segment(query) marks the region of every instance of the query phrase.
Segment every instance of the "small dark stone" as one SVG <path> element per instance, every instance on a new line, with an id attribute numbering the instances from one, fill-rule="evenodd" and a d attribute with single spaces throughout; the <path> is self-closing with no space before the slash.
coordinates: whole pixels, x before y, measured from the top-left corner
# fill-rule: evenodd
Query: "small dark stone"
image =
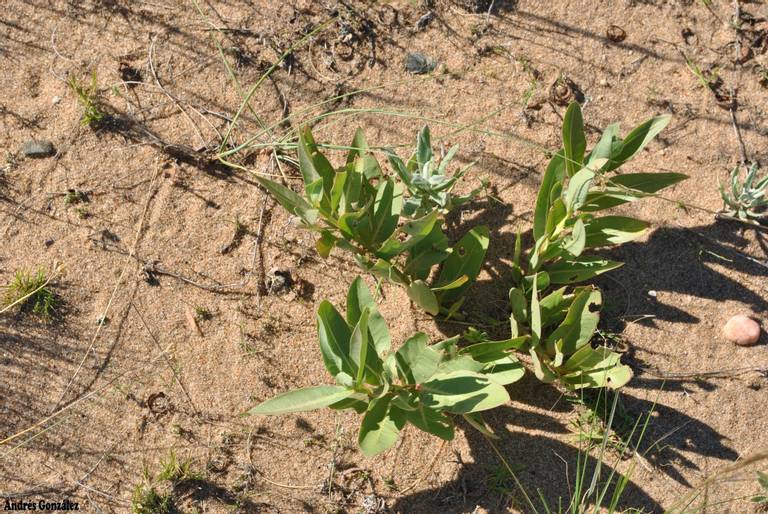
<path id="1" fill-rule="evenodd" d="M 428 11 L 427 13 L 420 17 L 416 24 L 416 30 L 424 30 L 428 25 L 434 18 L 435 16 L 432 11 Z"/>
<path id="2" fill-rule="evenodd" d="M 52 156 L 56 153 L 54 146 L 51 141 L 43 140 L 32 140 L 25 142 L 22 148 L 22 152 L 25 157 L 36 158 L 44 158 Z"/>
<path id="3" fill-rule="evenodd" d="M 44 243 L 45 246 L 48 247 L 49 247 L 53 245 L 55 241 L 52 239 L 47 239 Z"/>
<path id="4" fill-rule="evenodd" d="M 415 74 L 422 74 L 431 72 L 436 68 L 437 62 L 429 58 L 425 55 L 419 52 L 415 52 L 413 53 L 407 53 L 405 61 L 405 67 L 408 72 Z"/>

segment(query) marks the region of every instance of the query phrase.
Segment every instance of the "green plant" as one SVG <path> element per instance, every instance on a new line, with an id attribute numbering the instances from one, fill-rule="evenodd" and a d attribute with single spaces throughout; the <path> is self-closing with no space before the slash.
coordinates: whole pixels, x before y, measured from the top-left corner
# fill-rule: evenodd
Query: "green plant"
<path id="1" fill-rule="evenodd" d="M 448 166 L 458 150 L 459 146 L 453 146 L 438 164 L 432 150 L 429 127 L 425 126 L 418 134 L 417 139 L 416 150 L 405 164 L 390 148 L 385 151 L 391 165 L 406 188 L 409 194 L 403 202 L 402 214 L 410 218 L 426 216 L 436 209 L 444 214 L 461 205 L 471 200 L 481 192 L 480 187 L 463 196 L 452 195 L 453 188 L 472 164 L 463 168 L 452 176 L 446 174 Z"/>
<path id="2" fill-rule="evenodd" d="M 88 197 L 85 192 L 73 189 L 69 189 L 65 196 L 65 204 L 76 204 L 88 202 Z"/>
<path id="3" fill-rule="evenodd" d="M 106 114 L 102 109 L 98 91 L 96 70 L 93 70 L 91 77 L 91 81 L 90 85 L 83 84 L 73 75 L 68 77 L 67 84 L 77 97 L 78 101 L 83 109 L 83 113 L 81 117 L 81 124 L 88 126 L 101 122 L 106 118 Z"/>
<path id="4" fill-rule="evenodd" d="M 501 342 L 483 342 L 460 348 L 456 337 L 430 345 L 426 334 L 418 333 L 409 338 L 397 351 L 391 352 L 391 339 L 386 323 L 376 308 L 373 298 L 361 278 L 357 276 L 347 294 L 346 319 L 327 301 L 322 302 L 317 313 L 318 338 L 325 367 L 338 385 L 320 385 L 283 393 L 258 405 L 246 413 L 252 415 L 274 415 L 312 410 L 325 407 L 336 409 L 352 409 L 363 415 L 358 440 L 363 453 L 370 456 L 380 453 L 395 443 L 402 428 L 409 422 L 424 431 L 446 440 L 454 437 L 453 415 L 463 415 L 472 425 L 484 430 L 479 412 L 500 406 L 510 399 L 504 386 L 520 379 L 524 372 L 522 365 L 505 351 L 511 347 L 521 344 L 527 337 Z"/>
<path id="5" fill-rule="evenodd" d="M 195 314 L 197 318 L 203 321 L 207 321 L 213 318 L 213 314 L 211 312 L 207 307 L 201 306 L 195 306 Z"/>
<path id="6" fill-rule="evenodd" d="M 167 458 L 161 461 L 161 469 L 155 478 L 160 481 L 167 481 L 175 484 L 179 482 L 200 480 L 203 478 L 202 474 L 193 470 L 189 461 L 179 461 L 176 456 L 175 452 L 171 450 Z"/>
<path id="7" fill-rule="evenodd" d="M 592 150 L 587 154 L 582 115 L 578 103 L 571 103 L 565 115 L 563 125 L 563 148 L 553 156 L 543 176 L 534 211 L 533 237 L 534 246 L 523 260 L 521 234 L 516 241 L 513 262 L 513 286 L 509 292 L 511 336 L 530 335 L 521 349 L 530 353 L 536 377 L 546 382 L 558 380 L 569 388 L 598 387 L 619 387 L 631 379 L 631 369 L 620 364 L 620 355 L 604 347 L 593 348 L 591 344 L 597 328 L 602 297 L 599 289 L 593 286 L 571 287 L 618 267 L 621 263 L 583 253 L 589 248 L 606 247 L 633 240 L 645 232 L 649 224 L 636 219 L 620 216 L 597 216 L 597 212 L 651 195 L 688 177 L 675 173 L 639 173 L 611 174 L 644 148 L 669 122 L 669 116 L 655 117 L 641 124 L 621 140 L 617 124 L 610 125 Z"/>
<path id="8" fill-rule="evenodd" d="M 144 484 L 139 484 L 135 489 L 131 504 L 131 512 L 134 514 L 171 514 L 177 511 L 173 502 L 173 498 L 171 494 L 160 494 L 154 487 Z"/>
<path id="9" fill-rule="evenodd" d="M 51 318 L 55 314 L 57 303 L 57 298 L 49 286 L 50 281 L 45 270 L 40 269 L 35 273 L 23 270 L 16 271 L 12 282 L 6 286 L 6 290 L 2 303 L 2 312 L 18 305 L 20 311 L 24 313 L 30 312 L 46 320 Z"/>
<path id="10" fill-rule="evenodd" d="M 768 207 L 768 174 L 755 183 L 759 168 L 757 163 L 753 163 L 746 175 L 744 181 L 740 182 L 740 176 L 739 167 L 734 168 L 730 176 L 730 191 L 726 191 L 723 184 L 719 182 L 719 190 L 724 203 L 724 210 L 727 215 L 737 217 L 745 221 L 763 216 L 760 211 Z"/>
<path id="11" fill-rule="evenodd" d="M 764 508 L 768 508 L 768 474 L 761 472 L 757 472 L 757 477 L 758 483 L 762 490 L 760 494 L 753 496 L 751 499 L 752 502 L 757 504 Z"/>
<path id="12" fill-rule="evenodd" d="M 441 313 L 449 317 L 455 314 L 463 303 L 465 291 L 476 278 L 483 263 L 489 240 L 487 227 L 473 228 L 452 247 L 442 228 L 445 211 L 468 199 L 451 195 L 451 190 L 462 171 L 450 178 L 445 177 L 445 165 L 451 154 L 435 169 L 427 128 L 421 132 L 416 153 L 405 166 L 391 151 L 389 155 L 400 180 L 384 174 L 377 160 L 370 152 L 362 130 L 357 130 L 344 165 L 336 169 L 320 151 L 310 132 L 308 128 L 299 134 L 298 160 L 306 192 L 303 197 L 287 187 L 263 177 L 256 178 L 277 200 L 290 213 L 299 217 L 305 227 L 318 233 L 317 250 L 322 257 L 327 257 L 335 246 L 353 253 L 360 267 L 378 277 L 404 286 L 410 298 L 425 311 L 433 315 Z M 435 280 L 427 283 L 436 265 L 440 267 Z"/>

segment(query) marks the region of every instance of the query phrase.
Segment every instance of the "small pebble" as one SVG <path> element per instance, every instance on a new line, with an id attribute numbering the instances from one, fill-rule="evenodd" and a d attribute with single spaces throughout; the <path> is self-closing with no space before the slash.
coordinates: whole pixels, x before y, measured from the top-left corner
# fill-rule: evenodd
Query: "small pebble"
<path id="1" fill-rule="evenodd" d="M 756 321 L 745 315 L 736 315 L 728 320 L 723 329 L 723 334 L 728 341 L 741 346 L 750 346 L 756 344 L 760 337 L 760 326 Z"/>
<path id="2" fill-rule="evenodd" d="M 42 140 L 31 140 L 26 142 L 25 142 L 22 148 L 22 152 L 25 157 L 36 158 L 42 158 L 49 157 L 55 154 L 55 149 L 53 145 L 50 141 Z"/>
<path id="3" fill-rule="evenodd" d="M 415 74 L 431 73 L 437 66 L 437 61 L 431 59 L 425 55 L 419 52 L 415 52 L 413 53 L 407 53 L 405 61 L 405 69 L 409 72 Z"/>
<path id="4" fill-rule="evenodd" d="M 657 291 L 653 290 L 650 290 L 646 293 L 650 296 L 655 298 L 656 296 L 657 298 Z"/>
<path id="5" fill-rule="evenodd" d="M 52 105 L 56 105 L 61 102 L 61 97 L 59 96 L 54 96 L 52 99 Z"/>

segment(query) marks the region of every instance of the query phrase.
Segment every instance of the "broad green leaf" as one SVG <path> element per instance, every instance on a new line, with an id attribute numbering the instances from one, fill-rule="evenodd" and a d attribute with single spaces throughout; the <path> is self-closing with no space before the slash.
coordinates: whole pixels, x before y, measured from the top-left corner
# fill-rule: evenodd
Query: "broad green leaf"
<path id="1" fill-rule="evenodd" d="M 500 439 L 492 430 L 491 428 L 485 421 L 480 413 L 470 413 L 468 414 L 462 414 L 462 416 L 468 423 L 482 434 L 490 439 Z"/>
<path id="2" fill-rule="evenodd" d="M 610 162 L 605 165 L 603 169 L 607 172 L 617 168 L 630 159 L 639 152 L 667 126 L 671 119 L 670 115 L 665 115 L 652 118 L 639 125 L 626 136 L 618 150 L 610 156 Z"/>
<path id="3" fill-rule="evenodd" d="M 563 287 L 552 292 L 540 300 L 540 306 L 542 322 L 542 328 L 546 328 L 553 325 L 559 324 L 565 317 L 569 307 L 573 300 L 573 295 L 565 295 L 566 287 Z"/>
<path id="4" fill-rule="evenodd" d="M 537 379 L 545 383 L 550 383 L 556 380 L 557 376 L 547 365 L 542 359 L 543 356 L 538 353 L 536 348 L 530 348 L 529 352 L 534 370 L 534 374 Z"/>
<path id="5" fill-rule="evenodd" d="M 317 319 L 318 336 L 322 356 L 326 368 L 332 376 L 336 377 L 340 372 L 344 372 L 351 376 L 355 376 L 356 369 L 349 357 L 349 342 L 351 335 L 350 328 L 335 308 L 328 301 L 323 301 L 318 308 Z"/>
<path id="6" fill-rule="evenodd" d="M 390 259 L 412 248 L 431 234 L 434 226 L 438 220 L 439 212 L 435 210 L 421 218 L 407 222 L 386 241 L 383 244 L 376 252 L 376 256 L 386 259 Z M 400 239 L 401 234 L 406 234 L 411 236 L 403 242 Z"/>
<path id="7" fill-rule="evenodd" d="M 299 167 L 307 187 L 314 183 L 319 179 L 322 179 L 322 188 L 324 195 L 329 197 L 331 189 L 333 185 L 335 172 L 333 168 L 327 160 L 318 149 L 313 138 L 309 126 L 300 131 L 297 145 L 298 149 L 298 153 Z"/>
<path id="8" fill-rule="evenodd" d="M 369 346 L 368 334 L 368 318 L 370 314 L 370 310 L 367 306 L 362 312 L 356 325 L 355 325 L 350 338 L 350 357 L 357 367 L 357 374 L 355 378 L 355 385 L 359 388 L 362 384 L 365 377 L 366 371 L 367 354 Z"/>
<path id="9" fill-rule="evenodd" d="M 342 211 L 346 212 L 346 206 L 341 204 L 344 195 L 346 180 L 348 176 L 348 173 L 344 171 L 340 171 L 335 173 L 332 187 L 330 195 L 330 205 L 331 211 L 335 216 L 339 211 L 339 207 L 342 207 Z"/>
<path id="10" fill-rule="evenodd" d="M 416 280 L 407 287 L 407 293 L 410 299 L 417 305 L 426 312 L 433 315 L 437 315 L 440 309 L 439 306 L 438 299 L 435 294 L 423 280 Z"/>
<path id="11" fill-rule="evenodd" d="M 385 153 L 392 167 L 395 171 L 403 183 L 409 186 L 411 185 L 412 177 L 406 166 L 400 158 L 400 157 L 395 154 L 393 150 L 389 149 L 385 149 Z"/>
<path id="12" fill-rule="evenodd" d="M 520 323 L 524 323 L 528 320 L 527 302 L 525 294 L 521 288 L 511 288 L 509 292 L 509 299 L 513 317 Z"/>
<path id="13" fill-rule="evenodd" d="M 544 173 L 537 197 L 534 214 L 533 236 L 536 241 L 544 235 L 547 222 L 547 217 L 550 210 L 550 200 L 553 187 L 557 184 L 562 184 L 565 175 L 564 158 L 564 151 L 562 150 L 552 157 Z"/>
<path id="14" fill-rule="evenodd" d="M 524 276 L 522 280 L 523 285 L 523 289 L 529 291 L 534 287 L 534 278 L 537 282 L 536 288 L 537 287 L 539 291 L 544 291 L 549 287 L 550 283 L 550 277 L 546 271 L 540 271 L 536 273 L 537 274 Z"/>
<path id="15" fill-rule="evenodd" d="M 400 349 L 395 353 L 398 374 L 403 382 L 410 384 L 419 384 L 427 380 L 434 375 L 437 370 L 441 360 L 442 356 L 440 352 L 428 346 L 428 339 L 426 335 L 422 333 L 418 333 L 406 341 Z"/>
<path id="16" fill-rule="evenodd" d="M 364 178 L 368 180 L 382 177 L 382 174 L 380 166 L 376 158 L 372 155 L 366 154 L 355 161 L 354 165 L 357 172 L 361 174 Z"/>
<path id="17" fill-rule="evenodd" d="M 379 184 L 375 201 L 373 207 L 373 211 L 368 213 L 366 224 L 360 223 L 358 234 L 364 244 L 372 247 L 379 244 L 391 236 L 396 229 L 400 210 L 402 206 L 402 191 L 401 186 L 397 185 L 391 180 L 386 180 Z"/>
<path id="18" fill-rule="evenodd" d="M 564 284 L 580 282 L 590 279 L 600 274 L 620 267 L 623 263 L 608 260 L 595 256 L 583 256 L 577 259 L 560 261 L 545 266 L 552 284 Z"/>
<path id="19" fill-rule="evenodd" d="M 464 275 L 469 281 L 460 287 L 440 292 L 438 296 L 440 305 L 445 305 L 456 301 L 463 295 L 465 291 L 476 279 L 484 262 L 489 242 L 489 229 L 483 225 L 472 229 L 455 245 L 451 254 L 442 264 L 435 287 L 439 288 L 453 282 Z"/>
<path id="20" fill-rule="evenodd" d="M 443 159 L 442 159 L 438 168 L 438 175 L 446 175 L 446 170 L 448 165 L 454 157 L 460 147 L 457 145 L 453 145 L 449 150 Z M 455 177 L 459 178 L 463 175 L 467 168 L 465 168 L 456 174 Z"/>
<path id="21" fill-rule="evenodd" d="M 346 162 L 348 164 L 354 163 L 356 159 L 364 156 L 368 149 L 368 145 L 362 128 L 357 128 L 348 152 Z"/>
<path id="22" fill-rule="evenodd" d="M 411 248 L 406 263 L 404 271 L 409 275 L 417 279 L 426 280 L 430 273 L 432 267 L 446 260 L 450 254 L 448 250 L 449 246 L 449 242 L 442 230 L 439 223 L 435 223 L 429 235 L 424 238 Z"/>
<path id="23" fill-rule="evenodd" d="M 328 407 L 335 410 L 353 409 L 356 413 L 361 414 L 365 412 L 368 408 L 368 396 L 359 393 L 328 406 Z"/>
<path id="24" fill-rule="evenodd" d="M 460 414 L 483 411 L 497 407 L 509 401 L 509 395 L 503 386 L 495 382 L 485 375 L 464 371 L 458 371 L 450 373 L 434 375 L 432 379 L 422 384 L 419 391 L 425 406 L 454 413 Z"/>
<path id="25" fill-rule="evenodd" d="M 620 187 L 649 194 L 655 193 L 689 178 L 687 175 L 679 173 L 636 173 L 615 175 L 610 178 L 610 183 Z"/>
<path id="26" fill-rule="evenodd" d="M 469 355 L 459 355 L 442 361 L 438 368 L 438 373 L 442 374 L 457 371 L 463 371 L 480 372 L 485 366 L 485 364 L 474 359 Z"/>
<path id="27" fill-rule="evenodd" d="M 456 355 L 458 351 L 458 342 L 462 336 L 457 335 L 452 337 L 431 345 L 430 348 L 444 353 L 445 355 L 452 356 Z"/>
<path id="28" fill-rule="evenodd" d="M 509 350 L 519 350 L 525 347 L 530 338 L 526 335 L 501 341 L 490 341 L 478 343 L 464 347 L 459 350 L 460 355 L 464 354 L 469 355 L 475 360 L 482 363 L 487 363 L 497 361 L 509 354 Z"/>
<path id="29" fill-rule="evenodd" d="M 508 385 L 519 380 L 524 376 L 525 370 L 521 362 L 511 355 L 507 355 L 490 363 L 481 371 L 494 381 L 502 385 Z"/>
<path id="30" fill-rule="evenodd" d="M 652 195 L 665 188 L 680 182 L 688 178 L 686 175 L 677 173 L 632 173 L 612 176 L 609 180 L 609 185 L 601 190 L 590 191 L 584 204 L 580 210 L 584 212 L 592 212 L 606 209 Z"/>
<path id="31" fill-rule="evenodd" d="M 361 266 L 368 270 L 376 276 L 382 279 L 386 280 L 408 287 L 409 283 L 407 277 L 391 263 L 383 259 L 379 259 L 369 266 L 367 266 L 361 262 Z"/>
<path id="32" fill-rule="evenodd" d="M 587 239 L 587 234 L 584 223 L 581 219 L 577 219 L 573 226 L 572 231 L 569 237 L 565 238 L 561 247 L 563 252 L 572 258 L 580 256 L 584 249 Z"/>
<path id="33" fill-rule="evenodd" d="M 344 183 L 344 187 L 341 205 L 343 206 L 343 212 L 347 212 L 351 210 L 356 206 L 360 206 L 361 203 L 365 203 L 365 192 L 369 187 L 363 176 L 355 170 L 354 164 L 349 164 L 344 168 L 347 175 Z"/>
<path id="34" fill-rule="evenodd" d="M 419 133 L 417 137 L 417 160 L 419 168 L 420 169 L 433 158 L 431 146 L 431 140 L 429 127 L 425 125 Z"/>
<path id="35" fill-rule="evenodd" d="M 250 409 L 246 414 L 251 415 L 275 415 L 313 410 L 329 406 L 351 396 L 355 391 L 345 387 L 330 385 L 320 385 L 291 391 L 280 394 Z"/>
<path id="36" fill-rule="evenodd" d="M 552 203 L 549 211 L 547 214 L 545 228 L 545 236 L 550 237 L 559 232 L 562 228 L 566 220 L 568 212 L 567 207 L 563 199 L 557 198 Z M 546 237 L 542 237 L 537 240 L 537 244 L 540 245 L 546 241 Z"/>
<path id="37" fill-rule="evenodd" d="M 576 102 L 572 102 L 568 107 L 563 120 L 562 136 L 563 142 L 565 166 L 568 176 L 573 177 L 582 166 L 586 143 L 583 121 L 580 105 Z"/>
<path id="38" fill-rule="evenodd" d="M 583 168 L 572 177 L 568 183 L 567 189 L 565 193 L 564 201 L 569 213 L 577 211 L 585 201 L 590 188 L 591 187 L 596 173 L 587 168 Z"/>
<path id="39" fill-rule="evenodd" d="M 632 218 L 620 216 L 607 216 L 590 219 L 586 226 L 586 247 L 596 247 L 620 244 L 631 241 L 643 235 L 649 226 L 646 222 Z"/>
<path id="40" fill-rule="evenodd" d="M 331 232 L 327 230 L 321 230 L 321 236 L 316 242 L 316 249 L 319 255 L 324 258 L 328 258 L 333 248 L 337 242 L 337 238 L 333 236 Z"/>
<path id="41" fill-rule="evenodd" d="M 391 339 L 386 322 L 379 312 L 373 299 L 369 291 L 362 278 L 358 276 L 351 285 L 347 297 L 347 320 L 350 325 L 355 325 L 359 321 L 362 311 L 367 308 L 371 310 L 368 320 L 368 329 L 372 339 L 372 343 L 379 357 L 391 348 Z"/>
<path id="42" fill-rule="evenodd" d="M 604 131 L 601 138 L 592 150 L 586 160 L 586 166 L 596 171 L 596 169 L 593 164 L 598 159 L 609 159 L 612 153 L 614 147 L 619 141 L 619 124 L 610 124 Z"/>
<path id="43" fill-rule="evenodd" d="M 569 359 L 562 368 L 565 373 L 561 380 L 572 389 L 606 387 L 617 389 L 626 384 L 632 377 L 632 369 L 620 363 L 620 355 L 603 347 L 594 349 L 587 345 L 584 346 Z"/>
<path id="44" fill-rule="evenodd" d="M 540 307 L 538 297 L 538 274 L 533 276 L 533 281 L 531 287 L 531 299 L 529 311 L 531 338 L 531 347 L 535 348 L 540 344 L 542 332 L 542 325 Z"/>
<path id="45" fill-rule="evenodd" d="M 406 420 L 421 430 L 436 436 L 444 440 L 452 440 L 454 437 L 454 425 L 452 419 L 448 416 L 438 411 L 424 407 L 424 404 L 418 403 L 419 408 L 414 411 L 403 411 L 403 415 Z"/>
<path id="46" fill-rule="evenodd" d="M 439 287 L 435 287 L 431 288 L 433 292 L 447 291 L 453 289 L 460 287 L 466 283 L 469 279 L 466 275 L 462 275 L 462 276 L 458 278 L 452 282 Z"/>
<path id="47" fill-rule="evenodd" d="M 390 408 L 391 397 L 386 396 L 372 400 L 367 411 L 362 420 L 358 441 L 362 451 L 368 457 L 374 456 L 391 447 L 397 440 L 400 431 L 404 425 L 406 419 L 396 411 L 391 413 Z"/>
<path id="48" fill-rule="evenodd" d="M 296 193 L 283 185 L 260 176 L 255 176 L 256 180 L 266 189 L 267 189 L 283 208 L 291 214 L 299 217 L 306 223 L 310 225 L 314 224 L 317 218 L 317 211 L 313 209 L 306 200 Z"/>
<path id="49" fill-rule="evenodd" d="M 545 347 L 550 356 L 560 355 L 567 356 L 573 354 L 581 347 L 590 341 L 597 327 L 599 320 L 601 297 L 600 291 L 596 289 L 583 288 L 574 298 L 562 323 L 546 339 Z M 555 366 L 560 366 L 562 357 L 555 360 Z"/>

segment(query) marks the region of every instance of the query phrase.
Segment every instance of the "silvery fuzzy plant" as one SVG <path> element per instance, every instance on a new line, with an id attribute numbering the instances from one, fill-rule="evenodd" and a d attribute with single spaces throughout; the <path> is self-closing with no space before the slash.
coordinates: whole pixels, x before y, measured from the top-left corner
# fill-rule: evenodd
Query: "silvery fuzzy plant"
<path id="1" fill-rule="evenodd" d="M 604 347 L 593 348 L 591 343 L 597 327 L 602 298 L 599 289 L 593 286 L 572 286 L 619 267 L 621 263 L 584 253 L 587 249 L 611 246 L 634 240 L 647 231 L 648 223 L 629 217 L 598 214 L 604 210 L 650 196 L 688 177 L 675 173 L 633 173 L 615 174 L 616 170 L 643 149 L 669 122 L 670 116 L 655 117 L 641 124 L 622 139 L 617 124 L 608 126 L 591 152 L 587 153 L 581 110 L 577 103 L 572 103 L 565 114 L 562 133 L 563 148 L 553 156 L 543 176 L 535 207 L 533 231 L 534 246 L 523 259 L 520 234 L 516 241 L 513 263 L 514 287 L 509 291 L 511 332 L 513 338 L 523 335 L 531 336 L 518 348 L 530 354 L 536 376 L 544 382 L 559 381 L 570 388 L 603 387 L 619 388 L 631 379 L 631 368 L 620 363 L 620 355 Z"/>
<path id="2" fill-rule="evenodd" d="M 406 288 L 409 297 L 423 310 L 433 315 L 442 314 L 448 317 L 456 315 L 464 300 L 464 293 L 480 272 L 489 242 L 488 229 L 482 226 L 473 228 L 452 247 L 442 228 L 446 212 L 471 198 L 454 196 L 451 191 L 463 172 L 449 178 L 445 174 L 446 165 L 456 150 L 437 165 L 431 149 L 428 129 L 421 130 L 415 155 L 405 165 L 390 151 L 389 155 L 397 172 L 394 176 L 385 174 L 369 148 L 362 131 L 357 130 L 344 164 L 336 169 L 321 152 L 308 128 L 301 131 L 298 141 L 298 162 L 304 185 L 304 194 L 300 195 L 283 185 L 262 177 L 256 178 L 287 211 L 301 219 L 303 226 L 318 233 L 317 251 L 325 259 L 336 246 L 353 254 L 360 267 L 378 277 L 401 285 Z M 429 280 L 435 267 L 440 267 L 433 280 Z"/>
<path id="3" fill-rule="evenodd" d="M 740 182 L 739 167 L 734 168 L 730 176 L 730 190 L 726 191 L 723 184 L 719 182 L 719 190 L 724 203 L 724 214 L 748 221 L 764 216 L 766 207 L 768 207 L 768 175 L 757 181 L 757 174 L 759 167 L 757 163 L 753 163 L 746 175 L 744 181 Z"/>
<path id="4" fill-rule="evenodd" d="M 403 204 L 403 214 L 409 217 L 418 217 L 423 216 L 436 209 L 445 214 L 455 208 L 472 200 L 482 191 L 479 187 L 466 195 L 461 196 L 452 194 L 453 188 L 472 164 L 461 169 L 452 176 L 447 173 L 449 165 L 458 150 L 458 146 L 451 147 L 445 156 L 438 163 L 432 149 L 429 127 L 425 126 L 417 135 L 416 150 L 405 163 L 392 149 L 387 149 L 386 154 L 390 163 L 409 193 Z"/>
<path id="5" fill-rule="evenodd" d="M 456 337 L 432 345 L 424 333 L 413 334 L 397 351 L 392 351 L 388 328 L 363 280 L 358 276 L 352 283 L 347 296 L 346 315 L 342 316 L 330 302 L 323 301 L 318 308 L 317 317 L 318 339 L 324 365 L 337 384 L 312 386 L 284 393 L 263 402 L 246 413 L 252 415 L 278 415 L 324 408 L 353 410 L 362 415 L 358 441 L 364 455 L 373 456 L 389 448 L 396 442 L 400 432 L 407 423 L 445 440 L 454 438 L 454 416 L 462 416 L 481 431 L 487 431 L 479 413 L 505 404 L 510 398 L 504 386 L 519 380 L 525 374 L 522 365 L 505 350 L 523 344 L 527 336 L 500 342 L 483 342 L 459 348 Z"/>

